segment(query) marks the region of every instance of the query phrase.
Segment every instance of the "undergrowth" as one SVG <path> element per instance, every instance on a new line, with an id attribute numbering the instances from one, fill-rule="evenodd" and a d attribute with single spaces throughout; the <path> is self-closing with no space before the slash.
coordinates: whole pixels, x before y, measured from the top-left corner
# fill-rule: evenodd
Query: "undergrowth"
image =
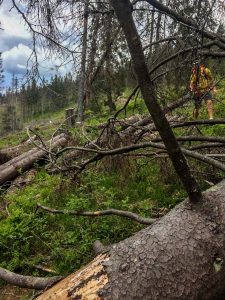
<path id="1" fill-rule="evenodd" d="M 128 237 L 138 231 L 144 226 L 127 219 L 116 216 L 92 217 L 74 217 L 66 215 L 51 215 L 40 210 L 36 211 L 37 203 L 60 209 L 81 211 L 86 210 L 93 211 L 113 208 L 135 212 L 146 217 L 152 217 L 154 211 L 163 207 L 170 208 L 184 198 L 184 192 L 174 182 L 166 185 L 160 184 L 157 175 L 159 171 L 159 164 L 154 164 L 151 168 L 147 165 L 140 166 L 134 165 L 129 167 L 128 174 L 120 174 L 119 172 L 109 173 L 100 168 L 91 169 L 83 174 L 80 178 L 79 183 L 64 179 L 59 176 L 51 176 L 41 169 L 37 174 L 33 183 L 23 189 L 3 197 L 1 201 L 8 204 L 9 216 L 3 209 L 0 215 L 1 219 L 0 238 L 1 266 L 25 274 L 45 275 L 36 269 L 35 265 L 46 265 L 60 274 L 65 274 L 70 272 L 91 260 L 93 256 L 92 245 L 95 240 L 99 240 L 106 245 L 115 243 Z"/>
<path id="2" fill-rule="evenodd" d="M 56 175 L 50 175 L 43 170 L 39 169 L 34 180 L 27 186 L 17 190 L 13 193 L 2 195 L 0 201 L 0 251 L 1 255 L 0 265 L 8 269 L 25 274 L 46 275 L 44 271 L 39 271 L 38 265 L 45 266 L 58 274 L 67 274 L 85 264 L 93 258 L 92 246 L 94 241 L 98 240 L 107 245 L 115 243 L 128 237 L 145 227 L 133 221 L 116 216 L 92 217 L 74 217 L 67 215 L 53 215 L 36 208 L 37 203 L 59 209 L 80 211 L 84 210 L 93 211 L 111 208 L 131 211 L 146 217 L 157 217 L 163 208 L 168 210 L 185 198 L 185 193 L 167 159 L 149 163 L 147 159 L 124 160 L 113 158 L 115 167 L 111 169 L 110 160 L 105 159 L 95 167 L 91 167 L 74 180 Z M 87 111 L 87 126 L 84 132 L 77 128 L 71 130 L 72 135 L 81 143 L 85 142 L 87 136 L 91 139 L 95 138 L 97 125 L 107 120 L 107 114 L 95 115 Z M 209 179 L 209 174 L 215 173 L 219 180 L 221 174 L 215 172 L 211 167 L 203 167 L 190 159 L 190 165 L 195 174 L 203 174 L 200 184 L 203 188 L 208 187 L 205 179 Z M 147 112 L 140 94 L 120 116 L 122 117 Z M 198 127 L 203 135 L 224 135 L 224 125 Z M 223 102 L 223 87 L 218 90 L 217 96 L 220 101 L 215 102 L 216 117 L 223 117 L 225 110 Z M 193 104 L 189 103 L 184 109 L 178 109 L 176 113 L 181 114 L 187 120 L 191 119 Z M 7 143 L 11 145 L 16 144 L 16 139 L 21 141 L 25 134 L 14 135 L 10 143 L 10 137 L 2 141 L 2 145 Z M 52 132 L 48 126 L 40 127 L 39 131 L 47 136 Z M 187 135 L 186 129 L 175 129 L 176 135 Z M 201 118 L 207 118 L 206 110 L 202 107 Z M 117 104 L 117 109 L 124 105 L 124 100 Z M 172 89 L 170 98 L 173 98 L 174 91 Z M 191 134 L 199 134 L 198 130 L 194 133 L 195 128 Z M 61 118 L 62 113 L 56 115 Z"/>

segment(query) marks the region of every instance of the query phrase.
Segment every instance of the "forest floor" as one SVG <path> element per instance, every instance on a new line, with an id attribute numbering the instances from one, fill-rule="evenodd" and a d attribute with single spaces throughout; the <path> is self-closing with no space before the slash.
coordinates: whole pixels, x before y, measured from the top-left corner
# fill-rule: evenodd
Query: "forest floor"
<path id="1" fill-rule="evenodd" d="M 182 186 L 178 183 L 176 175 L 167 159 L 152 160 L 145 157 L 135 157 L 124 156 L 104 159 L 96 165 L 92 165 L 75 179 L 71 173 L 68 177 L 57 174 L 49 174 L 43 166 L 37 165 L 31 171 L 21 175 L 10 189 L 0 195 L 0 251 L 1 255 L 0 266 L 25 275 L 46 276 L 45 272 L 36 269 L 37 265 L 45 266 L 54 271 L 54 275 L 67 275 L 94 259 L 92 248 L 94 241 L 99 240 L 105 245 L 116 243 L 132 235 L 145 227 L 130 220 L 114 216 L 92 218 L 64 216 L 53 216 L 36 210 L 38 203 L 57 209 L 84 211 L 95 211 L 110 208 L 119 209 L 133 212 L 145 217 L 159 217 L 167 212 L 186 197 Z M 56 130 L 63 118 L 64 111 L 58 113 L 36 121 L 33 127 L 38 134 L 45 140 L 50 140 L 52 133 Z M 91 115 L 87 120 L 87 125 L 84 132 L 75 128 L 71 130 L 71 136 L 82 145 L 86 143 L 85 135 L 91 140 L 96 137 L 91 130 L 107 120 L 107 115 L 101 118 Z M 28 300 L 33 292 L 26 289 L 21 289 L 0 283 L 0 300 Z M 0 139 L 0 148 L 13 147 L 27 140 L 26 130 L 12 134 Z M 208 181 L 220 180 L 221 174 L 211 167 L 205 166 L 191 162 L 196 174 L 202 176 L 207 176 Z M 145 114 L 147 110 L 141 101 L 137 100 L 130 104 L 126 112 L 120 117 Z M 209 136 L 214 135 L 224 136 L 224 125 L 203 127 L 201 133 Z M 180 108 L 176 112 L 187 119 L 191 118 L 192 104 L 184 109 Z M 223 118 L 225 111 L 225 104 L 215 103 L 217 113 L 216 117 Z M 201 119 L 207 119 L 206 109 L 202 108 Z M 184 129 L 177 129 L 178 135 L 187 135 Z M 117 104 L 121 106 L 125 103 L 126 98 L 120 98 Z M 219 100 L 223 101 L 224 89 Z M 28 148 L 21 148 L 22 152 Z M 203 189 L 207 186 L 203 184 Z"/>
<path id="2" fill-rule="evenodd" d="M 0 299 L 3 300 L 24 300 L 28 299 L 32 296 L 33 292 L 34 291 L 26 289 L 15 287 L 17 286 L 8 285 L 8 284 L 0 288 Z"/>

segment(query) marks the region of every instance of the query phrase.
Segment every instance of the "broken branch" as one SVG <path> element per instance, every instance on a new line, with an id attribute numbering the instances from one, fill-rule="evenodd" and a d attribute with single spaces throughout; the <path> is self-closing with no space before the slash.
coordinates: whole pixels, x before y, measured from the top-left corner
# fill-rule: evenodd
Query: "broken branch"
<path id="1" fill-rule="evenodd" d="M 137 222 L 142 224 L 149 225 L 155 222 L 157 220 L 155 219 L 149 218 L 145 218 L 138 215 L 134 213 L 128 211 L 124 211 L 115 209 L 110 209 L 99 211 L 92 212 L 88 211 L 72 211 L 74 210 L 69 211 L 63 210 L 59 210 L 47 207 L 40 204 L 37 204 L 37 209 L 39 209 L 39 208 L 45 211 L 55 214 L 61 214 L 75 216 L 85 216 L 94 217 L 110 215 L 115 215 L 128 218 L 133 220 Z"/>

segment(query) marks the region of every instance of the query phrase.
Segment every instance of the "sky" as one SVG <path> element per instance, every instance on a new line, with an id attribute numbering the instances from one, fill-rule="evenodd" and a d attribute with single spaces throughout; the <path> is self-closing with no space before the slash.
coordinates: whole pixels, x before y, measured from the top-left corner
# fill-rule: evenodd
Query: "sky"
<path id="1" fill-rule="evenodd" d="M 5 81 L 3 85 L 7 88 L 11 85 L 12 79 L 13 74 L 19 78 L 20 85 L 22 83 L 22 79 L 25 83 L 25 75 L 28 67 L 27 62 L 31 54 L 32 50 L 32 37 L 22 19 L 19 15 L 14 9 L 10 9 L 13 7 L 11 0 L 3 0 L 3 2 L 0 6 L 0 16 L 1 28 L 4 30 L 0 30 L 0 51 L 2 54 L 4 73 L 5 77 Z M 44 76 L 48 79 L 50 76 L 55 74 L 55 68 L 56 60 L 53 62 L 44 59 L 43 51 L 39 50 L 39 59 L 40 67 L 39 71 L 41 76 Z M 64 69 L 61 74 L 65 74 L 68 69 Z"/>

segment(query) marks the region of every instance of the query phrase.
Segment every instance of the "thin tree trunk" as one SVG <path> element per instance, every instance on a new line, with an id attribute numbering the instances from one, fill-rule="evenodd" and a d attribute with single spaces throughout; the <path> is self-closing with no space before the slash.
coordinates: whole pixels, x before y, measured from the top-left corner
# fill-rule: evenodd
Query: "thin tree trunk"
<path id="1" fill-rule="evenodd" d="M 112 50 L 110 45 L 112 44 L 112 40 L 111 36 L 112 32 L 112 16 L 113 15 L 109 14 L 106 19 L 106 48 L 109 49 L 110 49 L 107 54 L 105 68 L 105 73 L 106 87 L 107 103 L 108 107 L 109 105 L 110 112 L 115 111 L 116 107 L 112 97 L 112 67 L 111 60 Z"/>
<path id="2" fill-rule="evenodd" d="M 156 41 L 160 40 L 160 36 L 161 26 L 161 19 L 162 15 L 159 11 L 157 18 L 156 33 Z M 158 44 L 157 47 L 158 49 Z"/>
<path id="3" fill-rule="evenodd" d="M 100 15 L 98 14 L 94 17 L 93 22 L 93 26 L 92 41 L 91 48 L 89 56 L 87 72 L 86 83 L 85 105 L 85 107 L 89 107 L 92 97 L 92 80 L 93 72 L 95 64 L 95 58 L 97 50 L 97 40 L 100 23 Z"/>
<path id="4" fill-rule="evenodd" d="M 78 95 L 77 104 L 78 104 L 77 119 L 78 122 L 82 122 L 83 121 L 84 107 L 84 98 L 85 90 L 84 92 L 85 84 L 85 77 L 86 65 L 87 45 L 87 38 L 88 18 L 88 10 L 89 0 L 85 0 L 84 13 L 83 29 L 82 44 L 82 52 L 81 65 L 81 69 L 79 79 Z"/>
<path id="5" fill-rule="evenodd" d="M 151 43 L 150 50 L 150 58 L 153 52 L 153 47 L 152 42 L 153 44 L 154 29 L 154 17 L 155 13 L 154 8 L 151 13 L 151 21 L 150 36 L 150 45 Z"/>
<path id="6" fill-rule="evenodd" d="M 134 67 L 141 91 L 146 105 L 160 135 L 166 147 L 168 153 L 173 163 L 174 167 L 184 186 L 188 194 L 191 201 L 196 202 L 201 199 L 201 192 L 197 182 L 191 173 L 186 159 L 183 154 L 164 114 L 157 101 L 153 85 L 150 79 L 143 52 L 139 36 L 132 17 L 132 11 L 130 2 L 127 0 L 122 1 L 116 0 L 111 0 L 111 2 L 126 38 L 131 55 Z"/>

